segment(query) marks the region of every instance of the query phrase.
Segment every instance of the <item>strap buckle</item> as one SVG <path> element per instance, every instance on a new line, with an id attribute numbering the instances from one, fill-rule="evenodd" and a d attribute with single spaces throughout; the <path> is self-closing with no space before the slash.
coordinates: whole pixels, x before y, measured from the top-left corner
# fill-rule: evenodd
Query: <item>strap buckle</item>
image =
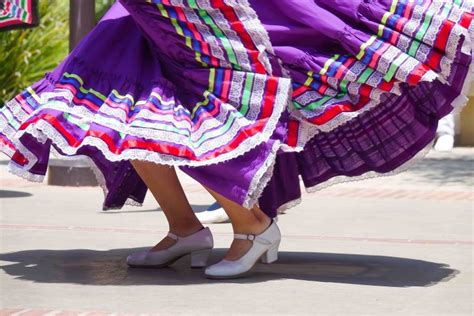
<path id="1" fill-rule="evenodd" d="M 180 238 L 175 234 L 170 232 L 169 233 L 168 231 L 167 237 L 168 237 L 176 241 Z"/>
<path id="2" fill-rule="evenodd" d="M 252 241 L 256 240 L 257 236 L 252 234 L 234 234 L 234 239 L 244 240 L 248 240 Z"/>

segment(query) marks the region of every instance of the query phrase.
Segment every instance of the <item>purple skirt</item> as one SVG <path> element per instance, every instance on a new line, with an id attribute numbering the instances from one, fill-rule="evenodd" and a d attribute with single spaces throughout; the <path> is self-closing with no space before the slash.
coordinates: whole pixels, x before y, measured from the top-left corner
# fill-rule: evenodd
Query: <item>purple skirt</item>
<path id="1" fill-rule="evenodd" d="M 105 192 L 104 209 L 119 208 L 126 203 L 142 203 L 147 189 L 128 161 L 134 159 L 177 166 L 201 183 L 245 207 L 250 207 L 257 203 L 270 217 L 296 204 L 301 197 L 300 176 L 308 192 L 334 183 L 392 172 L 420 154 L 432 143 L 439 119 L 465 104 L 472 69 L 473 1 L 409 0 L 154 0 L 119 0 L 96 27 L 56 69 L 18 95 L 0 110 L 0 149 L 11 157 L 10 170 L 29 180 L 42 181 L 51 151 L 67 157 L 80 155 L 88 158 Z"/>

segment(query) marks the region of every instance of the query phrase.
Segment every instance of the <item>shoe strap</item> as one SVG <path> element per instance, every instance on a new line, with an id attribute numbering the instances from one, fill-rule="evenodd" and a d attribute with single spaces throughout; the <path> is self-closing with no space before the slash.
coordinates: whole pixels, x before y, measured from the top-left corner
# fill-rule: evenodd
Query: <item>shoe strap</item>
<path id="1" fill-rule="evenodd" d="M 168 232 L 167 237 L 168 237 L 176 241 L 178 241 L 179 237 L 175 234 L 170 232 Z"/>
<path id="2" fill-rule="evenodd" d="M 261 244 L 268 245 L 272 242 L 265 239 L 260 236 L 251 234 L 234 234 L 234 239 L 243 240 L 248 240 L 257 242 Z"/>

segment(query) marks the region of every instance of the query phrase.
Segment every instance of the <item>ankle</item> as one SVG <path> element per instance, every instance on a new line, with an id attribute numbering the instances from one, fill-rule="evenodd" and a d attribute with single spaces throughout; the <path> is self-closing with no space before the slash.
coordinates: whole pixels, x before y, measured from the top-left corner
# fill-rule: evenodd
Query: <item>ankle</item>
<path id="1" fill-rule="evenodd" d="M 252 212 L 259 227 L 264 226 L 265 228 L 269 226 L 272 222 L 272 218 L 271 218 L 260 209 L 260 208 L 256 206 L 250 210 Z"/>
<path id="2" fill-rule="evenodd" d="M 272 221 L 272 219 L 268 217 L 264 218 L 259 220 L 259 224 L 257 228 L 259 230 L 255 233 L 260 234 L 267 230 L 267 228 L 271 225 Z"/>
<path id="3" fill-rule="evenodd" d="M 264 219 L 259 219 L 250 223 L 246 225 L 240 225 L 237 227 L 234 226 L 234 232 L 240 234 L 251 234 L 258 235 L 264 232 L 270 225 L 272 221 L 272 219 L 268 218 Z"/>
<path id="4" fill-rule="evenodd" d="M 170 225 L 169 231 L 177 235 L 177 236 L 184 237 L 191 235 L 199 231 L 204 228 L 202 224 L 199 221 L 198 223 L 194 223 L 185 225 Z"/>

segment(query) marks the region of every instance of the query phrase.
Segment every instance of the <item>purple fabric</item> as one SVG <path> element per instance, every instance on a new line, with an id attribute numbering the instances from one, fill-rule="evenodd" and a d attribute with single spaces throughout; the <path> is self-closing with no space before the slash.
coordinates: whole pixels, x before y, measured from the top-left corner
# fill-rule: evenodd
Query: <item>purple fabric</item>
<path id="1" fill-rule="evenodd" d="M 300 176 L 306 187 L 311 188 L 339 176 L 355 177 L 370 172 L 387 173 L 399 167 L 411 159 L 434 138 L 438 120 L 452 110 L 451 103 L 460 95 L 462 86 L 467 76 L 471 57 L 457 54 L 449 80 L 451 86 L 438 81 L 421 83 L 414 87 L 401 83 L 401 96 L 390 94 L 382 96 L 381 103 L 331 131 L 317 133 L 300 153 L 278 153 L 270 182 L 257 184 L 265 188 L 259 200 L 260 207 L 271 217 L 276 216 L 279 208 L 301 198 Z M 184 105 L 195 104 L 208 83 L 200 68 L 196 69 L 194 50 L 184 46 L 182 38 L 170 23 L 165 23 L 156 8 L 142 0 L 122 0 L 110 10 L 97 27 L 60 66 L 32 87 L 39 92 L 50 91 L 65 71 L 78 74 L 98 91 L 107 95 L 114 89 L 131 94 L 138 99 L 148 96 L 150 86 L 157 87 L 161 95 L 180 100 Z M 336 54 L 357 55 L 361 46 L 375 30 L 370 18 L 377 20 L 384 8 L 390 8 L 392 0 L 366 0 L 362 1 L 336 0 L 249 0 L 269 35 L 275 54 L 295 82 L 305 82 L 308 71 L 319 72 L 329 56 Z M 271 155 L 274 145 L 286 142 L 289 114 L 285 112 L 269 141 L 232 160 L 203 167 L 182 167 L 182 170 L 204 185 L 238 203 L 244 202 L 257 171 L 261 170 Z M 95 147 L 83 146 L 77 154 L 89 156 L 103 173 L 108 191 L 103 209 L 120 208 L 128 198 L 141 203 L 147 189 L 128 161 L 111 162 Z M 31 136 L 25 136 L 21 142 L 40 158 L 31 171 L 36 174 L 44 174 L 47 165 L 50 142 L 43 145 Z M 97 126 L 98 131 L 112 137 L 118 137 L 105 127 Z M 60 111 L 52 112 L 64 125 L 69 124 Z M 284 74 L 283 70 L 272 60 L 274 75 Z M 79 139 L 83 130 L 71 128 Z"/>

